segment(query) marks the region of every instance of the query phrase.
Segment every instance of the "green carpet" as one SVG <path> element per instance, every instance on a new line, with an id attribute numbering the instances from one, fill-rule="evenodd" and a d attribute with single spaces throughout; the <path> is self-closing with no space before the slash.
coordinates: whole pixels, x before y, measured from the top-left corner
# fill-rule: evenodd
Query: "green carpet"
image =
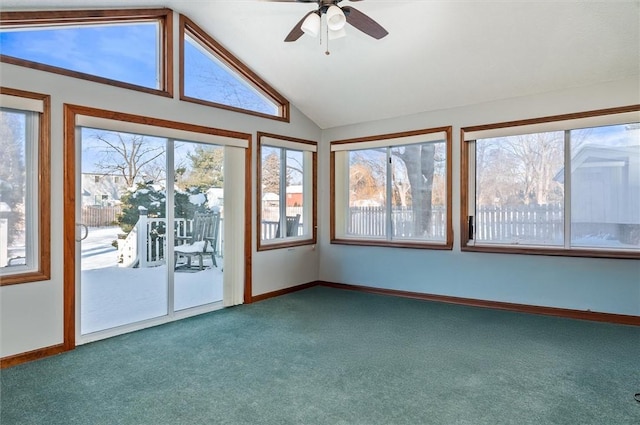
<path id="1" fill-rule="evenodd" d="M 98 424 L 503 424 L 588 424 L 609 425 L 640 424 L 640 405 L 632 397 L 640 388 L 640 328 L 490 310 L 360 293 L 324 287 L 317 287 L 250 305 L 235 307 L 82 346 L 68 353 L 1 371 L 1 424 L 93 425 Z"/>

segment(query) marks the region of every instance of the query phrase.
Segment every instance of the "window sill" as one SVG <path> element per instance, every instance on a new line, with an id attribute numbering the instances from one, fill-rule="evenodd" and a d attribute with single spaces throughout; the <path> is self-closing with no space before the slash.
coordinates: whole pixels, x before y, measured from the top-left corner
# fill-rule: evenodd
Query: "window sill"
<path id="1" fill-rule="evenodd" d="M 280 249 L 303 246 L 312 245 L 316 245 L 316 240 L 314 237 L 313 239 L 293 240 L 286 240 L 286 239 L 281 242 L 268 243 L 262 242 L 258 242 L 257 252 L 264 251 Z"/>
<path id="2" fill-rule="evenodd" d="M 4 286 L 34 282 L 50 280 L 50 273 L 46 270 L 41 270 L 37 271 L 33 271 L 22 273 L 10 274 L 4 275 L 0 275 L 0 286 Z"/>
<path id="3" fill-rule="evenodd" d="M 114 87 L 122 88 L 141 92 L 171 98 L 173 97 L 172 88 L 166 89 L 158 89 L 147 87 L 94 75 L 88 74 L 82 72 L 70 70 L 54 66 L 26 60 L 4 55 L 0 55 L 0 62 L 11 64 L 70 77 L 108 85 Z"/>
<path id="4" fill-rule="evenodd" d="M 640 259 L 640 252 L 626 251 L 620 251 L 591 249 L 571 248 L 573 249 L 555 248 L 500 246 L 489 246 L 485 245 L 479 246 L 467 246 L 463 245 L 460 251 L 467 252 L 480 252 L 489 253 L 512 254 L 538 255 L 576 257 L 601 258 L 630 259 Z"/>
<path id="5" fill-rule="evenodd" d="M 444 250 L 452 250 L 452 243 L 415 242 L 401 241 L 374 240 L 360 239 L 335 238 L 331 240 L 331 244 L 353 245 L 358 246 L 368 246 L 385 247 L 398 248 L 421 249 Z"/>

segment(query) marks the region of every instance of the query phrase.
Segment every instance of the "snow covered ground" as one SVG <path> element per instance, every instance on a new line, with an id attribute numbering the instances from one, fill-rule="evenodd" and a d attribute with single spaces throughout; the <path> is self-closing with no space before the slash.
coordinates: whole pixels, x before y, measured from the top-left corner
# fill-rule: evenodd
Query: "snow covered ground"
<path id="1" fill-rule="evenodd" d="M 166 265 L 146 268 L 125 268 L 117 266 L 117 249 L 111 245 L 121 231 L 119 227 L 90 228 L 87 238 L 82 241 L 81 258 L 82 263 L 80 304 L 81 312 L 81 333 L 86 334 L 143 320 L 159 317 L 167 314 L 168 287 Z M 215 302 L 222 300 L 222 258 L 217 258 L 218 267 L 211 267 L 210 260 L 205 263 L 206 268 L 202 271 L 175 271 L 174 276 L 174 302 L 176 311 Z"/>

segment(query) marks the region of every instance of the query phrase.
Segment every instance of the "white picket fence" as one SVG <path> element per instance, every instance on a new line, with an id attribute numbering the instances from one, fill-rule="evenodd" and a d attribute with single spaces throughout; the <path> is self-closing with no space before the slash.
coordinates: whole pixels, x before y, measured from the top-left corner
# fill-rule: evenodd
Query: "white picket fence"
<path id="1" fill-rule="evenodd" d="M 544 205 L 491 206 L 479 206 L 476 211 L 475 222 L 475 239 L 479 241 L 514 241 L 543 242 L 562 241 L 564 229 L 564 209 L 562 204 L 548 204 Z"/>
<path id="2" fill-rule="evenodd" d="M 347 234 L 355 236 L 367 236 L 382 237 L 386 236 L 387 216 L 386 207 L 382 206 L 373 206 L 371 207 L 350 207 L 347 222 Z M 422 235 L 414 235 L 413 210 L 407 207 L 393 207 L 391 215 L 392 236 L 407 238 L 416 237 Z M 444 239 L 446 230 L 446 211 L 445 207 L 437 206 L 432 208 L 430 227 L 428 233 L 431 238 L 440 239 Z"/>
<path id="3" fill-rule="evenodd" d="M 562 204 L 550 204 L 546 205 L 488 206 L 478 206 L 475 215 L 475 236 L 477 240 L 488 241 L 521 240 L 534 241 L 547 241 L 562 240 L 563 235 L 564 217 Z M 350 207 L 347 221 L 347 234 L 355 236 L 367 236 L 382 237 L 386 236 L 387 218 L 386 207 Z M 416 237 L 421 235 L 414 235 L 413 212 L 411 208 L 403 207 L 394 207 L 391 212 L 392 237 Z M 433 206 L 431 213 L 431 219 L 428 234 L 431 238 L 444 239 L 446 230 L 446 209 L 442 206 Z"/>

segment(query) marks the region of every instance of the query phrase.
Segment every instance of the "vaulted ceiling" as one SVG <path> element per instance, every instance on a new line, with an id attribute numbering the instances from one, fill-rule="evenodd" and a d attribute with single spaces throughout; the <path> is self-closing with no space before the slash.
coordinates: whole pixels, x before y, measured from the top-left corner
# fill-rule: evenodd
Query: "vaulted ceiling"
<path id="1" fill-rule="evenodd" d="M 354 7 L 371 17 L 389 31 L 389 36 L 377 41 L 348 25 L 346 37 L 330 41 L 330 55 L 325 54 L 326 46 L 306 35 L 292 43 L 283 43 L 284 38 L 301 17 L 316 7 L 315 3 L 276 2 L 257 0 L 2 0 L 2 10 L 38 10 L 62 8 L 168 7 L 189 17 L 288 99 L 296 107 L 322 128 L 327 128 L 540 93 L 628 78 L 640 78 L 640 1 L 488 1 L 480 0 L 436 1 L 368 0 L 356 2 L 344 0 L 339 5 Z"/>

